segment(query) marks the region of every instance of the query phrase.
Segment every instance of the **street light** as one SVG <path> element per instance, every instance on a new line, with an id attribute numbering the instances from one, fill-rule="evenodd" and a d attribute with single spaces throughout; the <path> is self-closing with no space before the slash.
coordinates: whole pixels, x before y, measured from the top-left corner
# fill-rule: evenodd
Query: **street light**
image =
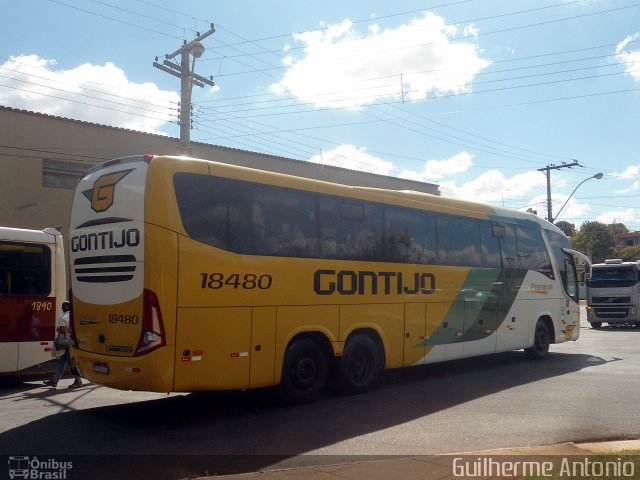
<path id="1" fill-rule="evenodd" d="M 582 184 L 591 179 L 602 179 L 603 177 L 603 173 L 598 173 L 590 177 L 589 177 L 580 182 L 569 196 L 565 202 L 557 213 L 554 218 L 550 220 L 553 224 L 555 221 L 558 217 L 560 213 L 577 190 Z"/>

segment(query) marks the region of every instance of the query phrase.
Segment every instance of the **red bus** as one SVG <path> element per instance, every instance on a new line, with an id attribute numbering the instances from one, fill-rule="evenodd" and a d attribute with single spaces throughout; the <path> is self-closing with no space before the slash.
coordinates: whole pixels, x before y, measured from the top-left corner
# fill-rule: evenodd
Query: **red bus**
<path id="1" fill-rule="evenodd" d="M 61 315 L 61 304 L 66 298 L 66 278 L 62 237 L 58 229 L 48 228 L 42 231 L 0 227 L 0 375 L 4 376 L 29 373 L 43 369 L 52 358 L 51 354 L 55 332 L 56 319 Z"/>

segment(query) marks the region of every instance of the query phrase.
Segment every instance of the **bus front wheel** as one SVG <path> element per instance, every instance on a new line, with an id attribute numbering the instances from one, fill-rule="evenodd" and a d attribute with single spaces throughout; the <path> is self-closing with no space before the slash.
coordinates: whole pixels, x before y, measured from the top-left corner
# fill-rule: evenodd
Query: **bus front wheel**
<path id="1" fill-rule="evenodd" d="M 294 341 L 287 349 L 283 364 L 282 378 L 280 386 L 281 395 L 286 402 L 292 404 L 302 404 L 314 401 L 320 394 L 324 388 L 327 381 L 328 373 L 327 358 L 320 346 L 310 338 L 303 338 Z"/>
<path id="2" fill-rule="evenodd" d="M 534 343 L 532 347 L 525 349 L 527 356 L 532 359 L 541 359 L 545 357 L 549 351 L 550 341 L 550 332 L 545 322 L 541 320 L 538 320 L 534 335 Z"/>
<path id="3" fill-rule="evenodd" d="M 369 335 L 358 334 L 348 340 L 341 359 L 339 367 L 339 378 L 341 390 L 347 394 L 355 394 L 362 393 L 370 389 L 376 382 L 380 372 L 381 366 L 380 352 L 376 343 Z"/>

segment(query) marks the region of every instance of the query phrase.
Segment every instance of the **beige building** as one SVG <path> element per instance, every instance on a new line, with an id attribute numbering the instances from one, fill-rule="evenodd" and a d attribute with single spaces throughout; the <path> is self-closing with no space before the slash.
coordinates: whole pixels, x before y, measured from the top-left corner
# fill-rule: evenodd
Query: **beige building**
<path id="1" fill-rule="evenodd" d="M 69 217 L 73 187 L 85 170 L 101 162 L 115 158 L 146 153 L 159 154 L 178 154 L 179 139 L 9 108 L 0 106 L 0 226 L 40 229 L 49 226 L 61 226 L 64 235 L 69 231 Z M 418 191 L 439 195 L 438 185 L 372 174 L 296 160 L 207 144 L 192 142 L 192 157 L 200 158 L 351 185 Z"/>

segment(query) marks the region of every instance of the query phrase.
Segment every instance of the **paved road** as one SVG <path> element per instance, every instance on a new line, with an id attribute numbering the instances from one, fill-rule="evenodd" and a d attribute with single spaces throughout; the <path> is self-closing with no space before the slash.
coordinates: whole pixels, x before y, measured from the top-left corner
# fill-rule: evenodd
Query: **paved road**
<path id="1" fill-rule="evenodd" d="M 270 391 L 176 395 L 122 392 L 91 385 L 78 390 L 53 392 L 34 383 L 0 388 L 0 455 L 192 455 L 207 456 L 191 462 L 198 473 L 249 471 L 274 465 L 295 466 L 329 462 L 338 455 L 408 455 L 437 454 L 564 442 L 639 438 L 640 432 L 640 347 L 640 328 L 608 328 L 596 331 L 583 324 L 580 341 L 553 346 L 549 358 L 538 362 L 526 360 L 522 351 L 395 371 L 385 372 L 377 389 L 365 395 L 345 397 L 329 392 L 316 404 L 292 408 L 280 406 Z M 171 465 L 171 456 L 161 460 Z"/>

